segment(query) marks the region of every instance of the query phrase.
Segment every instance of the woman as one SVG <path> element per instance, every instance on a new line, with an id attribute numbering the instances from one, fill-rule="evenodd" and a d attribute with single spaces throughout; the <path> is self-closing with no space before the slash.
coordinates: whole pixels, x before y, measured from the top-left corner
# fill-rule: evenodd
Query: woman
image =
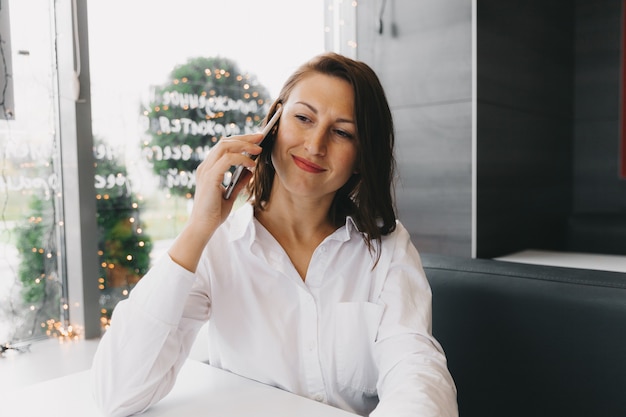
<path id="1" fill-rule="evenodd" d="M 457 416 L 456 392 L 443 351 L 431 333 L 431 293 L 418 254 L 405 228 L 396 219 L 392 195 L 394 173 L 392 116 L 377 76 L 366 64 L 330 52 L 316 57 L 301 67 L 286 82 L 268 117 L 282 107 L 281 119 L 261 150 L 259 133 L 222 139 L 198 168 L 194 205 L 187 225 L 169 249 L 114 312 L 111 326 L 101 341 L 94 360 L 93 371 L 97 400 L 113 414 L 126 415 L 146 409 L 170 391 L 200 327 L 209 319 L 209 353 L 211 365 L 365 416 Z M 231 213 L 234 198 L 224 199 L 223 173 L 238 163 L 250 169 L 233 191 L 235 196 L 248 184 L 249 201 Z M 249 155 L 259 155 L 257 167 Z"/>

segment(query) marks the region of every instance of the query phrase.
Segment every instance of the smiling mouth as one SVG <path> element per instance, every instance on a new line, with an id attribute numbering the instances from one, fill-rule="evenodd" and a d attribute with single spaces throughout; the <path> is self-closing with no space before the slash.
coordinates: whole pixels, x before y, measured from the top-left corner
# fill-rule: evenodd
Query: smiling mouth
<path id="1" fill-rule="evenodd" d="M 292 156 L 293 159 L 296 165 L 301 169 L 307 172 L 314 173 L 321 173 L 327 170 L 305 159 L 296 156 Z"/>

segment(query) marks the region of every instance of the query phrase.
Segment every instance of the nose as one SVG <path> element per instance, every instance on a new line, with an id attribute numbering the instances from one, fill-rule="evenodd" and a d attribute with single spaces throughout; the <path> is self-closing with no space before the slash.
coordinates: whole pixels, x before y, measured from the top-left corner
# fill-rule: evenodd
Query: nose
<path id="1" fill-rule="evenodd" d="M 309 131 L 307 136 L 305 140 L 304 147 L 309 154 L 314 155 L 322 156 L 326 154 L 327 147 L 326 140 L 327 140 L 326 133 L 323 129 L 313 129 Z"/>

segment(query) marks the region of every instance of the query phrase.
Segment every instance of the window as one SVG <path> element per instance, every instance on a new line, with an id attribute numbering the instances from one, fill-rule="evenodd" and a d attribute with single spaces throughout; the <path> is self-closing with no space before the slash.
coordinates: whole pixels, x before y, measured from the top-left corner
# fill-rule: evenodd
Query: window
<path id="1" fill-rule="evenodd" d="M 59 113 L 57 103 L 57 79 L 55 69 L 56 56 L 54 46 L 51 2 L 37 1 L 37 6 L 26 2 L 0 0 L 0 61 L 3 65 L 0 72 L 2 91 L 0 125 L 0 237 L 0 343 L 7 341 L 17 342 L 64 332 L 68 309 L 64 269 L 62 182 L 59 147 Z"/>
<path id="2" fill-rule="evenodd" d="M 97 322 L 97 333 L 105 326 L 113 308 L 141 278 L 154 259 L 164 253 L 185 222 L 193 200 L 193 167 L 222 135 L 254 130 L 288 75 L 302 62 L 332 45 L 331 36 L 339 21 L 325 27 L 338 0 L 294 2 L 290 0 L 232 0 L 215 2 L 184 0 L 174 3 L 75 0 L 71 2 L 0 0 L 0 43 L 2 55 L 0 75 L 2 90 L 0 129 L 0 344 L 71 333 L 73 323 Z M 189 67 L 202 62 L 202 71 L 188 73 Z"/>

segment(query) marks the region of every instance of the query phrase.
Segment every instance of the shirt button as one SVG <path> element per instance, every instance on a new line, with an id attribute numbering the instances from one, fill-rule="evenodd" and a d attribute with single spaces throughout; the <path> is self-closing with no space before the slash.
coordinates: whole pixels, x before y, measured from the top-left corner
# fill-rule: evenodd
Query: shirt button
<path id="1" fill-rule="evenodd" d="M 327 250 L 326 246 L 322 246 L 321 248 L 320 246 L 320 251 L 323 253 L 325 253 Z"/>
<path id="2" fill-rule="evenodd" d="M 314 396 L 314 400 L 320 402 L 322 402 L 324 400 L 324 396 L 322 394 L 318 394 Z"/>

